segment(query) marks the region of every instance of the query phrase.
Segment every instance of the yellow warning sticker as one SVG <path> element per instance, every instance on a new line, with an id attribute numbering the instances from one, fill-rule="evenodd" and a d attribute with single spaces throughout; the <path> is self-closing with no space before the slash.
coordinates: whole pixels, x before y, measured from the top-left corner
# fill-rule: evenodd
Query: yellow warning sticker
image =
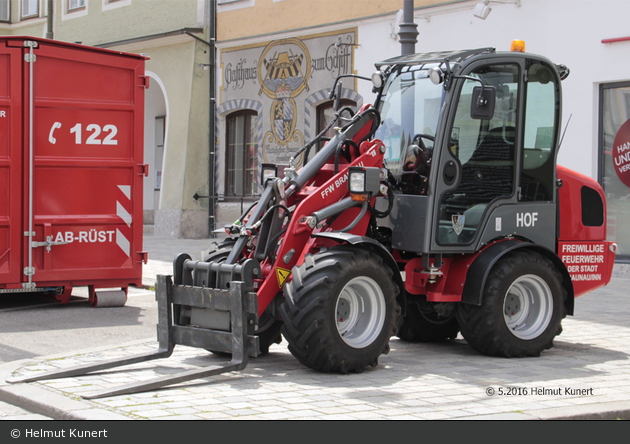
<path id="1" fill-rule="evenodd" d="M 278 268 L 277 267 L 276 271 L 278 282 L 279 287 L 281 288 L 289 277 L 291 273 L 291 271 L 286 269 Z"/>

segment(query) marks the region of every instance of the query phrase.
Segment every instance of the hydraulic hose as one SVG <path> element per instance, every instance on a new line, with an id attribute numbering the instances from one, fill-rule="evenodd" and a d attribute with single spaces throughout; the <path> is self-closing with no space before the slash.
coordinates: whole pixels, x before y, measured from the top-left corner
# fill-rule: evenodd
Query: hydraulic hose
<path id="1" fill-rule="evenodd" d="M 305 151 L 303 166 L 307 164 L 308 160 L 308 156 L 310 153 L 310 149 L 323 138 L 328 131 L 335 125 L 340 118 L 342 112 L 348 110 L 352 112 L 351 108 L 346 106 L 340 109 L 333 117 L 328 125 L 312 140 L 294 154 L 292 158 L 296 158 Z"/>
<path id="2" fill-rule="evenodd" d="M 269 215 L 273 213 L 273 212 L 276 208 L 280 208 L 284 210 L 289 220 L 291 219 L 291 214 L 289 210 L 285 205 L 281 204 L 275 204 L 271 206 L 259 220 L 259 221 L 254 224 L 253 227 L 259 227 Z"/>
<path id="3" fill-rule="evenodd" d="M 311 180 L 320 171 L 324 164 L 328 162 L 330 158 L 334 156 L 337 146 L 347 140 L 355 136 L 370 120 L 379 121 L 378 113 L 375 109 L 370 109 L 362 114 L 358 114 L 353 118 L 352 122 L 347 125 L 330 140 L 314 157 L 311 162 L 304 166 L 296 176 L 290 180 L 287 190 L 287 195 L 299 189 Z"/>
<path id="4" fill-rule="evenodd" d="M 389 182 L 384 182 L 387 187 L 387 192 L 388 206 L 385 211 L 380 211 L 373 207 L 368 208 L 374 216 L 379 219 L 387 217 L 390 213 L 393 207 L 394 200 L 393 187 Z"/>
<path id="5" fill-rule="evenodd" d="M 365 215 L 367 212 L 369 205 L 369 199 L 363 203 L 361 211 L 359 214 L 352 223 L 345 228 L 339 231 L 342 232 L 347 232 L 354 228 Z"/>

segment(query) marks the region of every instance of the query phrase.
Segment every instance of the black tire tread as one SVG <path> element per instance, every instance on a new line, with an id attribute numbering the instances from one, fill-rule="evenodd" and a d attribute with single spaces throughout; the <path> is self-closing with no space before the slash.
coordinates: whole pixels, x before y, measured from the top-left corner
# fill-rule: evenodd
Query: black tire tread
<path id="1" fill-rule="evenodd" d="M 281 332 L 289 344 L 288 349 L 302 364 L 313 369 L 324 372 L 347 373 L 351 372 L 362 373 L 368 366 L 375 367 L 378 363 L 378 356 L 389 353 L 389 338 L 397 333 L 401 310 L 396 298 L 399 290 L 392 280 L 392 271 L 383 262 L 379 256 L 361 248 L 341 246 L 313 255 L 307 255 L 303 263 L 292 270 L 292 280 L 284 286 L 285 302 L 279 307 L 284 324 Z M 375 270 L 374 266 L 380 271 L 383 278 L 380 283 L 385 295 L 388 310 L 383 333 L 364 351 L 358 352 L 346 345 L 339 336 L 334 315 L 326 316 L 336 304 L 337 289 L 338 281 L 350 275 L 362 275 L 365 269 Z"/>
<path id="2" fill-rule="evenodd" d="M 456 315 L 462 335 L 473 349 L 490 356 L 513 357 L 539 357 L 542 351 L 552 348 L 554 338 L 562 332 L 561 320 L 567 315 L 566 304 L 567 292 L 562 282 L 562 276 L 549 259 L 531 250 L 518 250 L 507 254 L 499 260 L 488 276 L 481 306 L 459 303 Z M 512 282 L 515 270 L 521 270 L 532 266 L 548 270 L 554 281 L 547 284 L 555 287 L 556 293 L 560 293 L 559 301 L 554 301 L 554 305 L 560 304 L 560 315 L 554 313 L 547 331 L 542 333 L 538 338 L 528 341 L 521 340 L 513 336 L 507 328 L 502 316 L 503 299 L 506 291 L 506 280 Z"/>

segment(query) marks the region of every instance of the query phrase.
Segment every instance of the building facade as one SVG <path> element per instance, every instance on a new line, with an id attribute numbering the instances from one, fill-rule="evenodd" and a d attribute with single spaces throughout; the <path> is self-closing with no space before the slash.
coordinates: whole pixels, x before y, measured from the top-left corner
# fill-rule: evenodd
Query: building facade
<path id="1" fill-rule="evenodd" d="M 261 189 L 232 184 L 246 179 L 233 173 L 236 164 L 255 171 L 263 161 L 284 163 L 301 143 L 324 125 L 330 101 L 326 99 L 335 75 L 342 72 L 371 76 L 376 62 L 399 55 L 401 50 L 398 34 L 404 1 L 241 0 L 219 2 L 217 87 L 218 101 L 217 132 L 218 136 L 217 189 L 217 225 L 233 221 Z M 527 52 L 540 54 L 569 67 L 572 73 L 563 83 L 563 118 L 564 136 L 557 163 L 599 180 L 604 187 L 608 201 L 608 237 L 619 244 L 618 260 L 630 260 L 630 119 L 630 70 L 624 61 L 630 52 L 630 37 L 623 19 L 630 11 L 630 2 L 619 0 L 531 0 L 486 2 L 490 12 L 481 19 L 478 0 L 431 1 L 415 0 L 414 19 L 419 31 L 415 52 L 491 47 L 507 52 L 513 39 L 524 39 Z M 369 82 L 344 81 L 344 99 L 354 107 L 374 101 Z M 301 89 L 292 89 L 290 98 L 282 98 L 270 87 L 291 82 L 278 80 L 283 75 L 292 80 L 302 80 Z M 243 119 L 250 121 L 245 139 L 234 139 L 228 132 Z M 299 70 L 278 70 L 279 66 L 298 66 Z M 286 139 L 279 137 L 283 127 Z"/>
<path id="2" fill-rule="evenodd" d="M 204 238 L 239 217 L 261 191 L 259 173 L 263 162 L 285 164 L 299 148 L 327 125 L 332 104 L 327 95 L 336 76 L 349 73 L 370 76 L 377 62 L 400 54 L 399 28 L 404 0 L 53 0 L 53 38 L 148 55 L 147 70 L 151 85 L 147 92 L 145 139 L 145 161 L 151 168 L 145 186 L 145 221 L 154 225 L 155 234 L 174 237 Z M 417 52 L 488 47 L 507 52 L 513 39 L 524 39 L 527 50 L 568 66 L 572 73 L 563 83 L 563 124 L 565 132 L 557 163 L 599 180 L 608 196 L 608 234 L 619 243 L 621 260 L 630 258 L 630 147 L 630 71 L 624 61 L 630 52 L 630 34 L 624 21 L 630 10 L 630 2 L 623 0 L 514 0 L 485 2 L 490 14 L 479 18 L 479 0 L 415 0 L 414 21 L 418 26 Z M 47 36 L 47 0 L 0 0 L 0 34 Z M 374 100 L 369 81 L 343 80 L 343 104 L 357 108 Z M 214 42 L 216 46 L 216 64 L 213 71 L 208 58 Z M 211 71 L 216 79 L 216 88 L 210 93 Z M 216 42 L 210 41 L 215 20 Z M 211 1 L 216 7 L 216 17 L 211 17 Z"/>
<path id="3" fill-rule="evenodd" d="M 209 109 L 209 78 L 208 59 L 210 46 L 208 41 L 209 29 L 208 0 L 53 0 L 52 33 L 54 39 L 126 52 L 146 54 L 149 58 L 146 63 L 146 73 L 150 82 L 145 97 L 144 163 L 149 165 L 149 175 L 145 178 L 143 207 L 145 225 L 152 228 L 156 235 L 171 237 L 208 238 L 208 200 L 192 198 L 195 194 L 208 195 Z M 0 0 L 0 34 L 46 37 L 48 32 L 48 0 Z M 82 79 L 67 79 L 79 83 Z"/>

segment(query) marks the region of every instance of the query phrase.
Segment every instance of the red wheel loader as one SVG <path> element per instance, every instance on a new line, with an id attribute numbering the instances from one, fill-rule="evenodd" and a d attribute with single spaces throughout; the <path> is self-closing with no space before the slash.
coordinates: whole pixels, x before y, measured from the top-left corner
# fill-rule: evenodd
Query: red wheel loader
<path id="1" fill-rule="evenodd" d="M 349 108 L 340 108 L 328 128 L 294 155 L 283 179 L 272 170 L 263 169 L 264 191 L 259 200 L 226 230 L 229 236 L 197 262 L 184 254 L 175 259 L 173 277 L 160 275 L 156 291 L 160 309 L 159 350 L 150 356 L 131 357 L 76 371 L 80 373 L 170 355 L 175 344 L 191 345 L 233 357 L 228 364 L 98 393 L 94 397 L 145 390 L 245 367 L 249 358 L 268 351 L 270 345 L 286 338 L 290 352 L 304 365 L 322 372 L 361 372 L 377 365 L 380 354 L 387 353 L 392 335 L 407 341 L 427 341 L 454 338 L 459 334 L 476 350 L 487 355 L 510 357 L 536 356 L 552 346 L 565 316 L 573 314 L 575 297 L 610 282 L 616 245 L 606 240 L 606 204 L 602 188 L 590 178 L 555 165 L 561 138 L 561 82 L 569 73 L 569 69 L 538 55 L 482 49 L 415 54 L 382 61 L 371 79 L 376 100 L 353 115 Z M 332 126 L 336 134 L 316 153 L 317 143 Z"/>

